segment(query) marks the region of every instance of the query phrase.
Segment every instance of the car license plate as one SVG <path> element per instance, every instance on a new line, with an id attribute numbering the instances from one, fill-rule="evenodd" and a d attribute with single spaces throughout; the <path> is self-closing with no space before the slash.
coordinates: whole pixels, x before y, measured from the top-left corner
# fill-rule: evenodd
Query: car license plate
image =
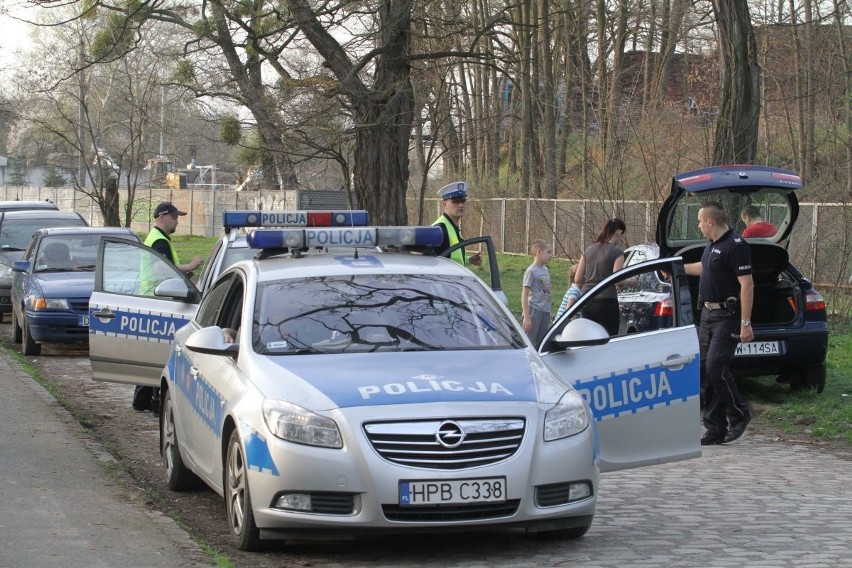
<path id="1" fill-rule="evenodd" d="M 776 341 L 767 341 L 763 342 L 759 342 L 739 343 L 735 352 L 735 356 L 749 356 L 772 355 L 780 354 L 779 343 Z"/>
<path id="2" fill-rule="evenodd" d="M 89 325 L 89 316 L 87 315 L 80 315 L 79 318 L 78 326 L 81 327 L 88 327 Z"/>
<path id="3" fill-rule="evenodd" d="M 454 480 L 433 480 L 399 481 L 399 505 L 404 506 L 486 503 L 493 502 L 506 502 L 507 496 L 506 477 L 496 477 L 492 478 L 481 478 Z"/>

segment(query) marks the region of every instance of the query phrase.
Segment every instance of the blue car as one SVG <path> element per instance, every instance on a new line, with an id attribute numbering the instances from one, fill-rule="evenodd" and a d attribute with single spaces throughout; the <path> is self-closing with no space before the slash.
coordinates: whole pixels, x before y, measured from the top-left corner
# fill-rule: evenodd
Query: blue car
<path id="1" fill-rule="evenodd" d="M 118 237 L 136 242 L 140 241 L 138 236 L 127 228 L 56 227 L 36 230 L 21 260 L 14 263 L 14 274 L 11 294 L 13 338 L 16 343 L 22 343 L 22 354 L 33 356 L 40 355 L 42 343 L 87 343 L 89 334 L 88 306 L 94 283 L 98 244 L 102 236 Z"/>

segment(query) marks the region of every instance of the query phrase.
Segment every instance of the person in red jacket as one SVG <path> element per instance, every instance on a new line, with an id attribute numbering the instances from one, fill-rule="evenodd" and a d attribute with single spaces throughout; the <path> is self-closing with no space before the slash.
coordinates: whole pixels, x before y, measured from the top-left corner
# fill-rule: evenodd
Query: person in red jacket
<path id="1" fill-rule="evenodd" d="M 773 237 L 777 232 L 777 227 L 773 224 L 764 220 L 761 216 L 758 208 L 753 205 L 748 205 L 741 210 L 741 218 L 746 227 L 742 232 L 741 236 L 746 237 Z"/>

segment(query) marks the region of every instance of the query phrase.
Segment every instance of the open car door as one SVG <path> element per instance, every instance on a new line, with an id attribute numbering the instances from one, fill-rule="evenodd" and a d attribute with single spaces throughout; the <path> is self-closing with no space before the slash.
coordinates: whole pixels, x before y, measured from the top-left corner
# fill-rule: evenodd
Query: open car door
<path id="1" fill-rule="evenodd" d="M 480 267 L 468 266 L 471 270 L 478 271 L 487 271 L 489 277 L 486 281 L 494 292 L 501 300 L 505 305 L 508 305 L 508 300 L 502 288 L 500 277 L 499 268 L 493 242 L 490 236 L 480 236 L 461 241 L 455 245 L 450 247 L 443 251 L 440 256 L 450 257 L 453 252 L 459 249 L 471 251 L 473 245 L 479 245 L 484 244 L 486 255 Z"/>
<path id="2" fill-rule="evenodd" d="M 89 302 L 89 348 L 93 380 L 158 386 L 163 368 L 168 358 L 174 334 L 195 315 L 200 295 L 194 284 L 168 259 L 145 245 L 116 238 L 102 238 L 99 245 L 94 289 Z"/>
<path id="3" fill-rule="evenodd" d="M 539 352 L 547 366 L 579 391 L 589 406 L 596 422 L 599 439 L 599 462 L 601 471 L 611 471 L 692 458 L 700 456 L 699 349 L 696 329 L 693 324 L 689 289 L 681 258 L 664 258 L 634 265 L 613 275 L 585 294 L 553 325 L 542 342 Z M 671 317 L 655 327 L 628 334 L 622 324 L 620 334 L 610 337 L 601 325 L 582 317 L 583 305 L 614 285 L 618 291 L 622 320 L 626 303 L 635 304 L 635 284 L 643 275 L 654 271 L 671 282 Z"/>

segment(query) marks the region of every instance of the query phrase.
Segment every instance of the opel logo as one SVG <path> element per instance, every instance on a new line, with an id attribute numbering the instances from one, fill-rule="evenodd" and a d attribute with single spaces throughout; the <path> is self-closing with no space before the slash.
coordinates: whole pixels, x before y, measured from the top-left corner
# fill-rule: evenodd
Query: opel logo
<path id="1" fill-rule="evenodd" d="M 436 441 L 442 446 L 448 448 L 456 448 L 465 440 L 465 434 L 459 424 L 453 421 L 444 421 L 439 427 L 436 433 Z"/>

